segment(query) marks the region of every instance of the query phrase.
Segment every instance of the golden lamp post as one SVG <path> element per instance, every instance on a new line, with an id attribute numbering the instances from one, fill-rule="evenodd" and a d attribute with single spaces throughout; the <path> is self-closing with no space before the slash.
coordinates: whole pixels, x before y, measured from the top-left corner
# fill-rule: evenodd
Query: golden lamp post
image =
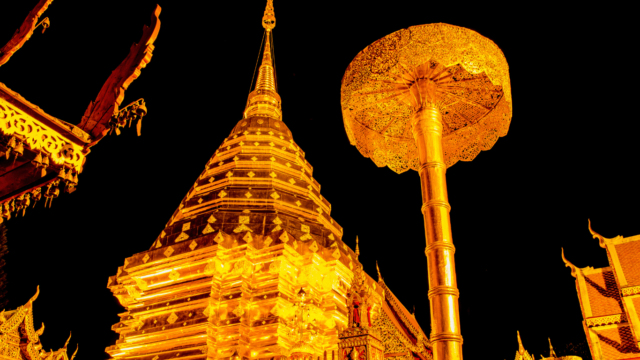
<path id="1" fill-rule="evenodd" d="M 454 256 L 445 173 L 447 168 L 460 160 L 471 162 L 481 150 L 489 150 L 499 137 L 507 135 L 512 113 L 512 105 L 508 67 L 505 57 L 496 44 L 472 30 L 440 23 L 416 26 L 393 33 L 373 43 L 359 53 L 348 67 L 342 80 L 341 103 L 345 126 L 350 141 L 366 157 L 371 158 L 378 167 L 387 166 L 399 174 L 411 168 L 419 172 L 421 181 L 428 270 L 433 352 L 436 360 L 458 360 L 462 358 L 458 302 L 459 293 L 456 280 Z"/>

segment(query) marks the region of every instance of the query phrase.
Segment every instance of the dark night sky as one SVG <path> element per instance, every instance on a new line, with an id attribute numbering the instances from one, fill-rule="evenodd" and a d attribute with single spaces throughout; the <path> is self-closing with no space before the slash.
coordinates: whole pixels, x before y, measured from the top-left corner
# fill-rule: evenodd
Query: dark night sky
<path id="1" fill-rule="evenodd" d="M 374 6 L 372 1 L 313 2 L 276 0 L 275 57 L 285 120 L 313 166 L 323 194 L 333 205 L 332 217 L 345 228 L 344 240 L 353 247 L 359 234 L 365 271 L 375 276 L 375 263 L 378 259 L 385 280 L 409 310 L 415 305 L 420 324 L 429 333 L 426 267 L 418 175 L 414 171 L 398 175 L 361 156 L 347 140 L 342 121 L 339 90 L 344 69 L 361 49 L 387 34 L 412 25 L 445 22 L 473 29 L 497 42 L 509 62 L 515 111 L 508 136 L 470 163 L 457 163 L 447 173 L 455 244 L 465 357 L 511 359 L 517 347 L 515 332 L 520 329 L 526 349 L 536 355 L 548 355 L 547 336 L 559 347 L 585 340 L 574 280 L 560 258 L 560 247 L 577 266 L 607 266 L 606 254 L 587 231 L 587 218 L 604 237 L 640 234 L 635 206 L 640 200 L 635 169 L 638 163 L 634 79 L 632 48 L 637 30 L 622 8 L 561 8 L 550 5 L 442 2 L 397 0 Z M 263 0 L 198 2 L 160 0 L 162 25 L 152 61 L 126 93 L 125 104 L 144 96 L 149 110 L 139 139 L 133 129 L 104 139 L 90 154 L 76 192 L 54 200 L 52 209 L 44 209 L 42 201 L 23 218 L 9 220 L 9 269 L 11 308 L 24 304 L 39 284 L 42 292 L 35 306 L 36 322 L 45 321 L 44 347 L 60 348 L 71 330 L 74 334 L 71 344 L 80 343 L 79 359 L 102 359 L 117 337 L 110 329 L 122 309 L 105 285 L 128 256 L 148 249 L 209 159 L 242 115 L 262 35 Z M 45 13 L 53 24 L 45 34 L 38 32 L 0 70 L 0 80 L 52 115 L 76 124 L 113 69 L 122 61 L 148 21 L 155 2 L 118 0 L 102 1 L 56 0 Z M 5 44 L 37 0 L 23 0 L 1 5 L 0 44 Z"/>

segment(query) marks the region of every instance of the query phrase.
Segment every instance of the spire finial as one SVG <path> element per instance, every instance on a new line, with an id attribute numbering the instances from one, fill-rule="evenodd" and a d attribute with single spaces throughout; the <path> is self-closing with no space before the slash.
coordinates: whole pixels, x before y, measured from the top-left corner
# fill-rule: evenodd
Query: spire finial
<path id="1" fill-rule="evenodd" d="M 267 0 L 267 4 L 266 7 L 262 21 L 262 25 L 265 29 L 265 30 L 269 32 L 270 31 L 275 27 L 276 21 L 273 5 L 273 0 Z"/>
<path id="2" fill-rule="evenodd" d="M 518 350 L 519 354 L 524 354 L 525 350 L 523 346 L 519 332 L 518 330 L 517 332 L 518 344 L 519 348 Z"/>
<path id="3" fill-rule="evenodd" d="M 266 32 L 264 50 L 261 64 L 259 68 L 255 89 L 250 93 L 244 113 L 244 118 L 248 118 L 254 116 L 267 116 L 278 120 L 282 120 L 281 101 L 276 89 L 275 70 L 273 63 L 271 50 L 272 36 L 272 30 L 275 26 L 276 21 L 273 6 L 273 0 L 268 0 L 264 15 L 262 20 L 262 24 Z"/>
<path id="4" fill-rule="evenodd" d="M 359 245 L 359 239 L 357 235 L 356 238 L 356 248 L 355 250 L 356 260 L 358 260 L 360 254 Z"/>
<path id="5" fill-rule="evenodd" d="M 557 356 L 555 352 L 551 343 L 550 338 L 548 338 L 549 342 L 550 350 L 550 356 L 548 357 L 553 358 L 557 358 Z"/>

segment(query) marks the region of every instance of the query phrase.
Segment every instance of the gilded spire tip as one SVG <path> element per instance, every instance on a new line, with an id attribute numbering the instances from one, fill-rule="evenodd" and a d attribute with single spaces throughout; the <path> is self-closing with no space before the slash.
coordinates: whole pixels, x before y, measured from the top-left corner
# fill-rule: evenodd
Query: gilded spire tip
<path id="1" fill-rule="evenodd" d="M 262 25 L 265 29 L 266 31 L 270 31 L 275 27 L 276 23 L 275 12 L 274 14 L 273 0 L 267 0 L 267 4 L 266 7 L 262 21 Z"/>
<path id="2" fill-rule="evenodd" d="M 359 239 L 357 235 L 356 237 L 356 248 L 355 250 L 356 258 L 357 260 L 360 254 L 359 245 Z"/>
<path id="3" fill-rule="evenodd" d="M 518 349 L 519 354 L 524 354 L 525 350 L 522 343 L 521 338 L 519 331 L 517 331 L 517 335 L 519 350 Z"/>
<path id="4" fill-rule="evenodd" d="M 250 93 L 244 113 L 244 118 L 248 118 L 252 116 L 267 116 L 278 120 L 282 120 L 281 103 L 281 99 L 277 92 L 276 87 L 275 69 L 272 57 L 272 30 L 275 26 L 276 21 L 273 6 L 273 0 L 268 0 L 264 15 L 262 20 L 262 24 L 266 32 L 261 64 L 259 68 L 257 80 L 254 90 Z"/>
<path id="5" fill-rule="evenodd" d="M 549 339 L 548 337 L 550 349 L 550 358 L 557 358 L 557 356 L 555 352 L 551 343 L 550 337 Z"/>

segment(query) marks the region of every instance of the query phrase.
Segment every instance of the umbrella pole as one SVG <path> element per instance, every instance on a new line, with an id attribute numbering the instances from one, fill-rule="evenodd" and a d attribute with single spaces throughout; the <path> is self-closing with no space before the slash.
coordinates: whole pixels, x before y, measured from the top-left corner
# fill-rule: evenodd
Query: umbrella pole
<path id="1" fill-rule="evenodd" d="M 425 252 L 428 263 L 429 293 L 431 320 L 431 340 L 435 360 L 462 360 L 462 354 L 458 299 L 459 295 L 456 278 L 454 256 L 455 248 L 452 241 L 452 236 L 446 182 L 446 167 L 444 160 L 442 141 L 443 126 L 441 113 L 434 107 L 425 106 L 415 114 L 412 120 L 412 130 L 419 154 L 420 166 L 419 170 L 422 192 L 424 222 L 426 234 L 426 248 Z"/>

